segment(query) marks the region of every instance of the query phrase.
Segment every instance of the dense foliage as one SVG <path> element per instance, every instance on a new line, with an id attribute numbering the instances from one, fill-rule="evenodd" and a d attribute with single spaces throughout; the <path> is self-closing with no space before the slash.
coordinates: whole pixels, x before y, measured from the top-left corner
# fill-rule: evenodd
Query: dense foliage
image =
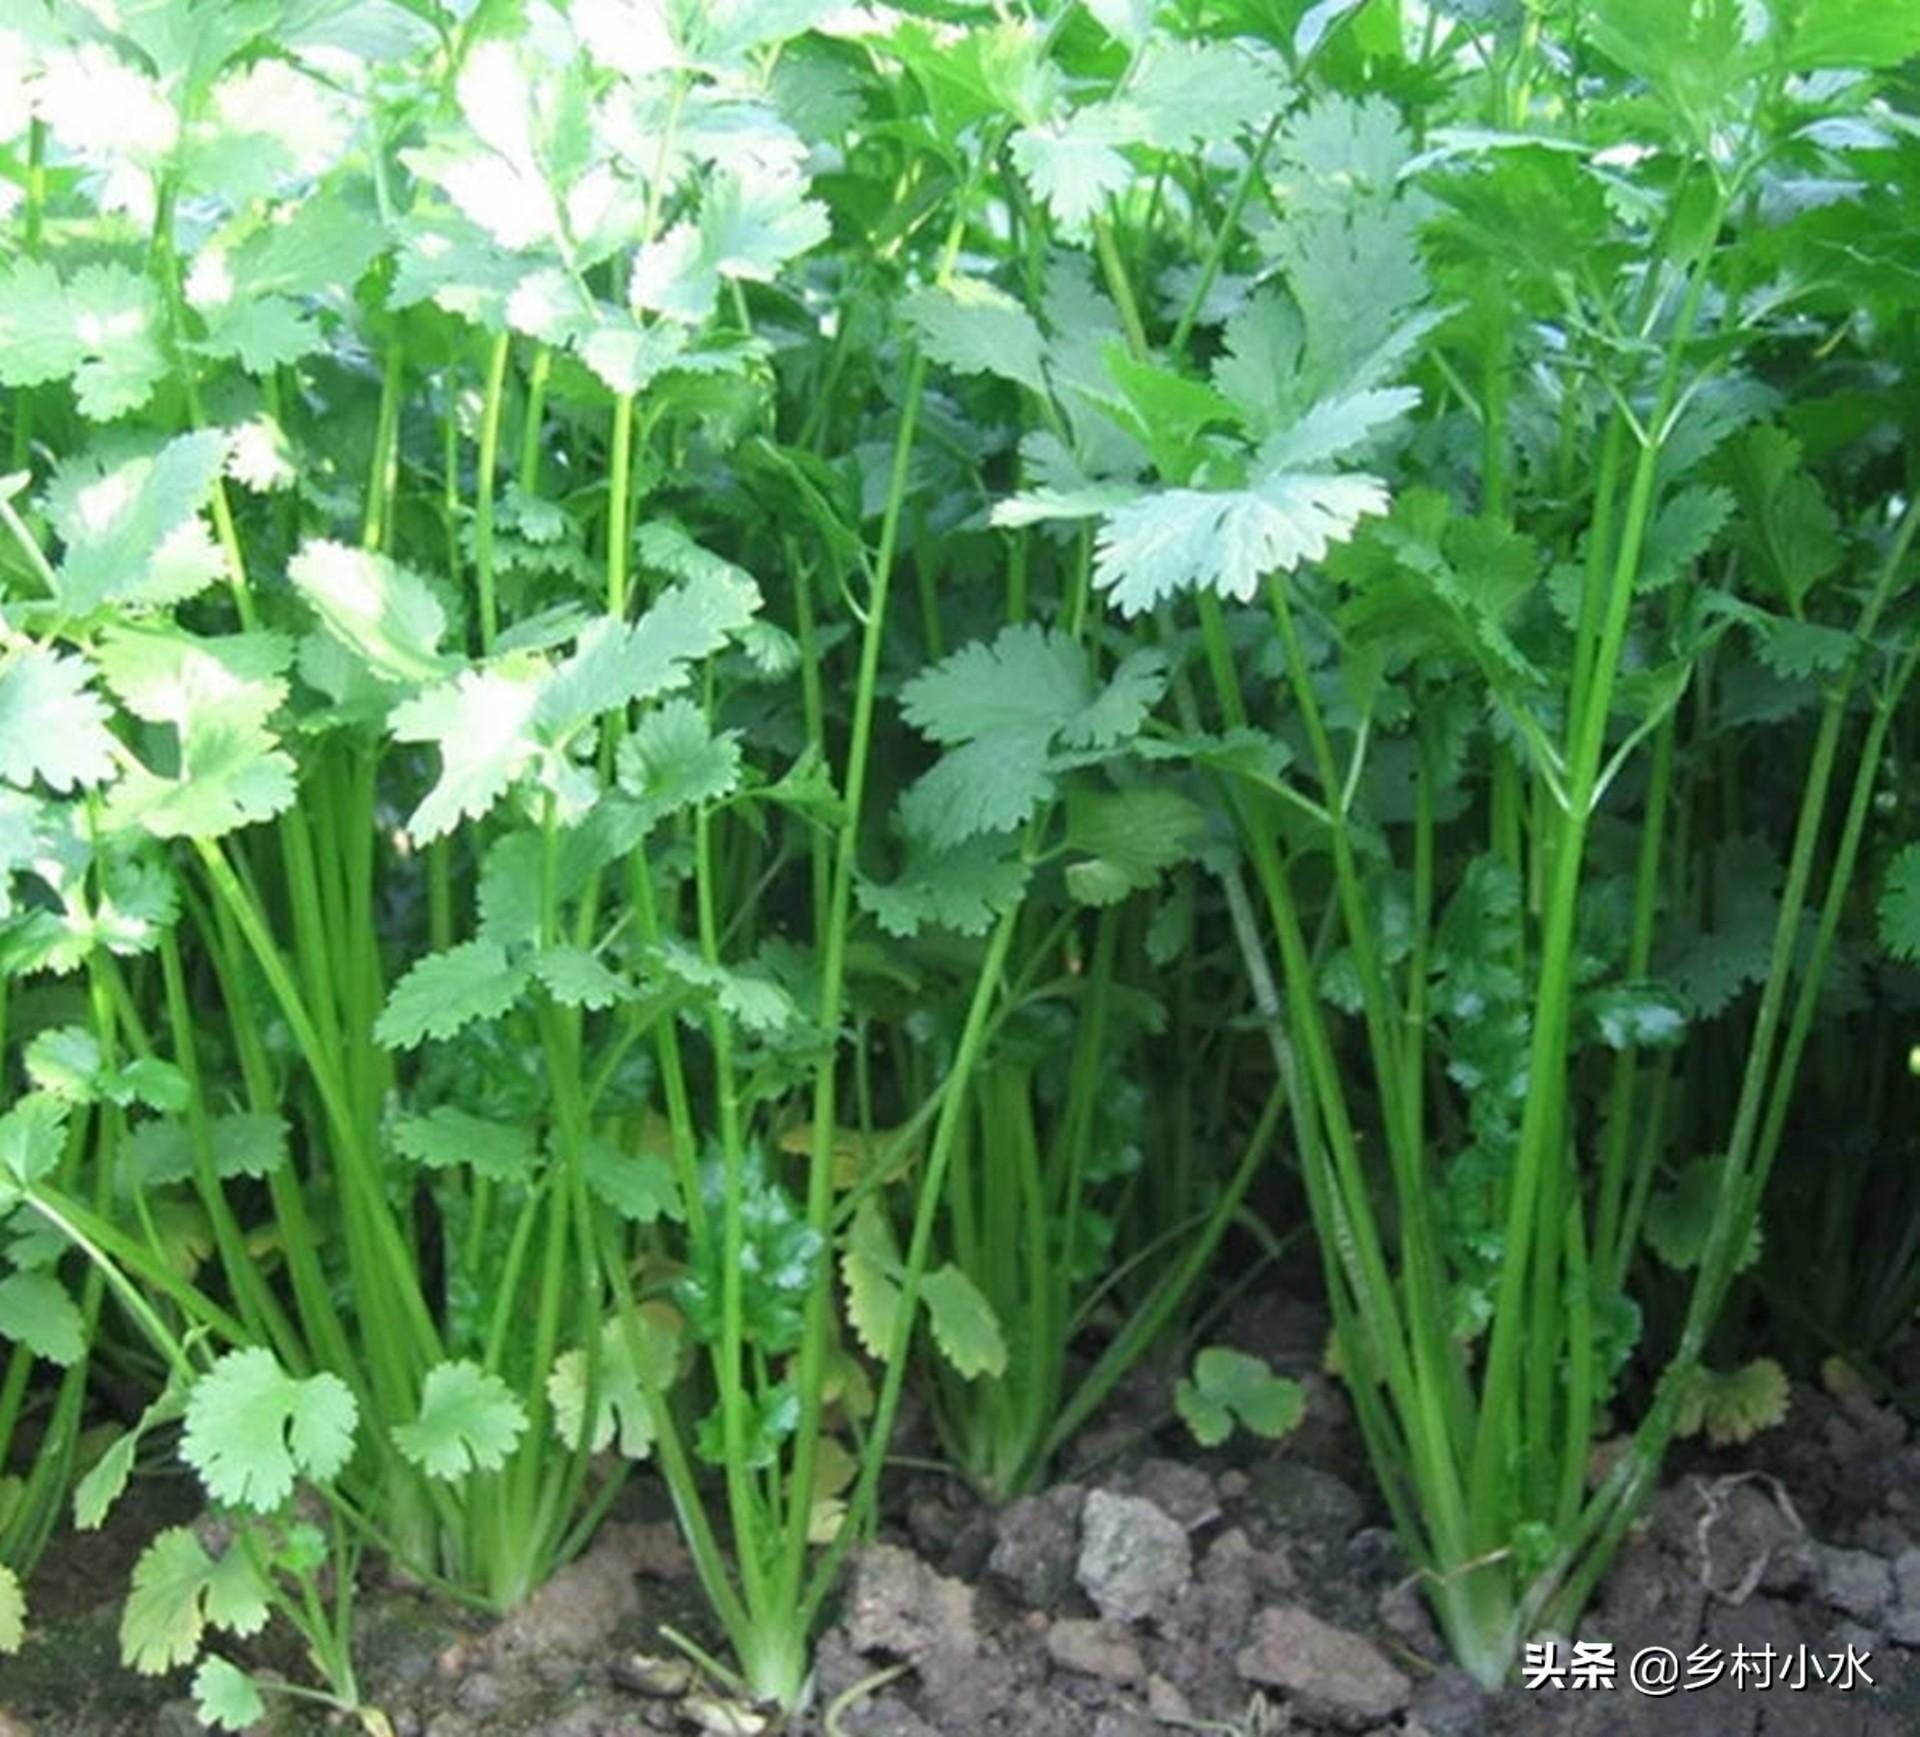
<path id="1" fill-rule="evenodd" d="M 1341 1369 L 1387 1501 L 1460 1661 L 1497 1681 L 1528 1633 L 1576 1615 L 1679 1430 L 1738 1440 L 1779 1409 L 1784 1376 L 1751 1324 L 1870 1368 L 1920 1300 L 1911 1197 L 1874 1168 L 1894 1146 L 1920 941 L 1912 718 L 1920 11 L 1875 0 L 1080 0 L 1043 7 L 726 0 L 0 0 L 0 1054 L 0 1652 L 21 1638 L 24 1575 L 59 1523 L 96 1526 L 151 1455 L 182 1458 L 220 1523 L 162 1531 L 135 1569 L 120 1639 L 136 1671 L 193 1666 L 202 1716 L 236 1729 L 259 1715 L 261 1686 L 222 1649 L 280 1618 L 305 1637 L 324 1699 L 353 1710 L 353 1571 L 370 1549 L 462 1600 L 507 1607 L 580 1547 L 635 1469 L 664 1481 L 744 1689 L 792 1707 L 845 1549 L 872 1529 L 892 1430 L 911 1385 L 956 1467 L 994 1498 L 1023 1490 L 1148 1352 L 1178 1356 L 1166 1403 L 1202 1443 L 1290 1429 L 1300 1390 L 1209 1336 L 1227 1247 L 1270 1260 L 1297 1217 L 1317 1232 Z M 1870 1073 L 1874 1123 L 1809 1165 L 1830 1207 L 1765 1235 L 1766 1184 Z M 1888 1186 L 1905 1206 L 1868 1263 L 1839 1254 Z M 1819 1236 L 1824 1288 L 1778 1277 Z"/>

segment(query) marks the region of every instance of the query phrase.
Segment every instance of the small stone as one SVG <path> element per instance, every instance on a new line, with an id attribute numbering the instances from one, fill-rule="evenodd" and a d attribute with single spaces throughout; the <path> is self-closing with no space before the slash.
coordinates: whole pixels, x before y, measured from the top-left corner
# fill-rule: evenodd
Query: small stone
<path id="1" fill-rule="evenodd" d="M 1076 1572 L 1079 1584 L 1107 1620 L 1124 1623 L 1144 1619 L 1168 1608 L 1192 1583 L 1192 1558 L 1185 1528 L 1152 1502 L 1097 1489 L 1088 1495 L 1082 1515 L 1082 1539 Z"/>
<path id="2" fill-rule="evenodd" d="M 1426 1677 L 1415 1686 L 1406 1712 L 1405 1737 L 1482 1737 L 1488 1725 L 1488 1698 L 1485 1690 L 1468 1672 L 1450 1666 Z"/>
<path id="3" fill-rule="evenodd" d="M 1189 1721 L 1193 1715 L 1192 1705 L 1188 1697 L 1177 1685 L 1161 1674 L 1155 1673 L 1149 1677 L 1147 1687 L 1147 1702 L 1149 1710 L 1156 1719 L 1173 1722 Z"/>
<path id="4" fill-rule="evenodd" d="M 769 1730 L 770 1722 L 767 1716 L 736 1702 L 715 1697 L 692 1697 L 681 1703 L 682 1716 L 713 1737 L 758 1737 Z"/>
<path id="5" fill-rule="evenodd" d="M 882 1653 L 918 1660 L 928 1655 L 972 1654 L 977 1648 L 973 1589 L 961 1582 L 942 1577 L 904 1547 L 878 1543 L 862 1550 L 855 1559 L 845 1625 L 851 1646 L 859 1653 Z"/>
<path id="6" fill-rule="evenodd" d="M 1814 1553 L 1820 1595 L 1829 1606 L 1865 1624 L 1876 1624 L 1883 1617 L 1894 1595 L 1893 1573 L 1887 1561 L 1869 1552 L 1819 1545 Z"/>
<path id="7" fill-rule="evenodd" d="M 1080 1513 L 1085 1494 L 1081 1487 L 1068 1485 L 1055 1488 L 1042 1497 L 1022 1497 L 1009 1504 L 996 1519 L 996 1539 L 987 1562 L 988 1572 L 1008 1586 L 1021 1601 L 1032 1609 L 1045 1610 L 1057 1607 L 1073 1583 Z"/>
<path id="8" fill-rule="evenodd" d="M 1395 1583 L 1382 1592 L 1377 1602 L 1377 1615 L 1382 1626 L 1417 1655 L 1430 1660 L 1438 1660 L 1444 1656 L 1445 1649 L 1426 1601 L 1422 1596 L 1415 1581 L 1407 1579 Z"/>
<path id="9" fill-rule="evenodd" d="M 1892 1607 L 1886 1618 L 1886 1630 L 1890 1639 L 1905 1646 L 1920 1647 L 1920 1549 L 1909 1549 L 1901 1553 L 1892 1564 L 1894 1591 Z"/>
<path id="10" fill-rule="evenodd" d="M 1236 1668 L 1245 1681 L 1289 1690 L 1305 1714 L 1356 1731 L 1387 1719 L 1406 1705 L 1411 1693 L 1411 1682 L 1368 1639 L 1325 1623 L 1301 1606 L 1278 1606 L 1257 1612 L 1248 1644 L 1236 1654 Z"/>
<path id="11" fill-rule="evenodd" d="M 1055 1661 L 1066 1668 L 1109 1681 L 1125 1683 L 1138 1682 L 1145 1673 L 1143 1659 L 1135 1642 L 1125 1629 L 1106 1621 L 1065 1618 L 1054 1621 L 1047 1636 L 1048 1651 Z"/>
<path id="12" fill-rule="evenodd" d="M 1360 1526 L 1366 1509 L 1359 1495 L 1338 1478 L 1290 1459 L 1275 1459 L 1255 1475 L 1254 1494 L 1270 1522 L 1290 1538 L 1318 1548 L 1334 1548 L 1344 1543 Z"/>
<path id="13" fill-rule="evenodd" d="M 638 1653 L 629 1653 L 616 1659 L 610 1669 L 611 1678 L 618 1686 L 648 1698 L 673 1699 L 688 1693 L 695 1683 L 695 1668 L 689 1660 L 676 1657 L 661 1657 Z"/>
<path id="14" fill-rule="evenodd" d="M 1865 1393 L 1846 1393 L 1837 1397 L 1837 1404 L 1859 1431 L 1875 1456 L 1896 1451 L 1904 1444 L 1907 1433 L 1906 1422 L 1895 1408 L 1877 1403 Z"/>
<path id="15" fill-rule="evenodd" d="M 923 1491 L 910 1498 L 907 1510 L 907 1526 L 915 1546 L 928 1557 L 939 1557 L 950 1547 L 959 1530 L 962 1518 L 950 1504 L 938 1495 Z"/>
<path id="16" fill-rule="evenodd" d="M 1224 1502 L 1237 1502 L 1245 1498 L 1251 1487 L 1251 1482 L 1246 1473 L 1237 1467 L 1232 1467 L 1221 1472 L 1215 1482 L 1219 1498 Z"/>
<path id="17" fill-rule="evenodd" d="M 1830 1636 L 1827 1650 L 1832 1654 L 1838 1654 L 1842 1649 L 1851 1648 L 1860 1656 L 1870 1660 L 1875 1653 L 1881 1650 L 1882 1638 L 1878 1630 L 1849 1621 L 1843 1621 L 1836 1625 Z"/>
<path id="18" fill-rule="evenodd" d="M 947 1575 L 970 1583 L 978 1580 L 985 1571 L 998 1541 L 993 1519 L 985 1512 L 976 1512 L 965 1520 L 939 1561 L 940 1571 Z"/>
<path id="19" fill-rule="evenodd" d="M 499 1711 L 507 1700 L 506 1692 L 498 1677 L 487 1671 L 474 1671 L 459 1684 L 456 1694 L 457 1703 L 465 1711 L 476 1714 L 491 1714 Z"/>
<path id="20" fill-rule="evenodd" d="M 1207 1525 L 1221 1516 L 1214 1480 L 1200 1467 L 1184 1462 L 1155 1457 L 1142 1463 L 1123 1483 L 1124 1493 L 1148 1500 L 1191 1531 Z"/>
<path id="21" fill-rule="evenodd" d="M 1376 1583 L 1399 1580 L 1406 1575 L 1408 1565 L 1397 1538 L 1389 1528 L 1370 1526 L 1356 1531 L 1347 1541 L 1343 1555 L 1350 1570 L 1359 1579 Z"/>
<path id="22" fill-rule="evenodd" d="M 1107 1710 L 1096 1716 L 1092 1737 L 1162 1737 L 1162 1733 L 1153 1721 L 1129 1710 Z"/>

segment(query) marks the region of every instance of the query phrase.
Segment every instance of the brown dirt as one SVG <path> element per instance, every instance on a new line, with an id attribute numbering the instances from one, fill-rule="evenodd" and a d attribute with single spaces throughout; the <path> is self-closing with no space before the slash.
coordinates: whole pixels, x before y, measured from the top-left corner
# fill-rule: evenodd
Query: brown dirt
<path id="1" fill-rule="evenodd" d="M 1622 1737 L 1672 1732 L 1728 1737 L 1897 1737 L 1920 1731 L 1920 1442 L 1902 1418 L 1865 1402 L 1797 1388 L 1788 1424 L 1733 1453 L 1689 1453 L 1627 1544 L 1576 1640 L 1613 1643 L 1619 1687 L 1482 1691 L 1449 1667 L 1395 1545 L 1361 1486 L 1360 1458 L 1336 1388 L 1316 1382 L 1311 1426 L 1290 1442 L 1198 1455 L 1142 1413 L 1113 1422 L 1103 1446 L 1132 1445 L 1044 1493 L 990 1513 L 952 1480 L 918 1473 L 893 1489 L 887 1539 L 857 1558 L 819 1654 L 812 1708 L 790 1724 L 791 1737 L 826 1737 L 825 1708 L 843 1697 L 838 1737 L 1158 1737 L 1194 1729 L 1235 1737 L 1349 1733 L 1375 1737 Z M 726 1698 L 683 1665 L 658 1632 L 663 1623 L 714 1645 L 671 1526 L 634 1508 L 516 1615 L 488 1629 L 398 1588 L 368 1589 L 360 1642 L 362 1682 L 399 1737 L 616 1737 L 726 1729 Z M 185 1674 L 137 1679 L 115 1664 L 117 1603 L 143 1537 L 178 1518 L 190 1486 L 143 1484 L 103 1534 L 58 1542 L 32 1587 L 34 1626 L 26 1652 L 0 1669 L 0 1737 L 142 1737 L 193 1730 Z M 1643 1646 L 1718 1657 L 1724 1673 L 1714 1685 L 1653 1699 L 1624 1685 L 1626 1662 Z M 1854 1648 L 1874 1682 L 1759 1685 L 1756 1660 L 1771 1645 L 1778 1675 Z M 322 1728 L 311 1713 L 294 1708 L 262 1728 L 283 1737 Z M 1749 1649 L 1744 1682 L 1730 1676 L 1736 1648 Z"/>

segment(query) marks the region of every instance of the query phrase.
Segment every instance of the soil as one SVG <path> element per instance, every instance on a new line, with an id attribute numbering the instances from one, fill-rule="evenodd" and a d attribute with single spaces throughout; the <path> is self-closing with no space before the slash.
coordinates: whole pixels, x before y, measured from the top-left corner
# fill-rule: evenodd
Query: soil
<path id="1" fill-rule="evenodd" d="M 1137 1382 L 1054 1487 L 992 1512 L 954 1480 L 914 1472 L 892 1489 L 885 1539 L 855 1557 L 833 1624 L 820 1640 L 811 1707 L 785 1727 L 790 1737 L 1163 1737 L 1194 1729 L 1234 1737 L 1620 1737 L 1683 1731 L 1713 1737 L 1901 1737 L 1920 1732 L 1920 1437 L 1901 1416 L 1861 1398 L 1796 1386 L 1787 1422 L 1737 1449 L 1688 1452 L 1625 1545 L 1580 1633 L 1560 1644 L 1611 1645 L 1615 1686 L 1482 1689 L 1450 1666 L 1397 1547 L 1373 1503 L 1346 1405 L 1336 1385 L 1310 1372 L 1308 1422 L 1288 1441 L 1197 1453 L 1164 1419 L 1165 1376 Z M 660 1732 L 773 1733 L 776 1724 L 729 1698 L 662 1638 L 663 1625 L 717 1650 L 681 1548 L 655 1494 L 636 1484 L 636 1500 L 524 1608 L 491 1627 L 399 1586 L 367 1588 L 357 1654 L 363 1689 L 398 1737 L 631 1737 Z M 24 1653 L 0 1666 L 0 1737 L 184 1737 L 195 1729 L 184 1673 L 139 1679 L 116 1665 L 117 1605 L 140 1542 L 193 1504 L 189 1483 L 143 1483 L 103 1533 L 59 1539 L 29 1591 L 34 1621 Z M 1666 1648 L 1698 1682 L 1662 1698 L 1629 1687 L 1628 1664 L 1643 1648 Z M 285 1700 L 261 1732 L 290 1737 L 324 1728 L 312 1711 Z M 1294 1311 L 1251 1336 L 1318 1346 Z M 269 1649 L 247 1657 L 299 1680 L 299 1660 Z"/>

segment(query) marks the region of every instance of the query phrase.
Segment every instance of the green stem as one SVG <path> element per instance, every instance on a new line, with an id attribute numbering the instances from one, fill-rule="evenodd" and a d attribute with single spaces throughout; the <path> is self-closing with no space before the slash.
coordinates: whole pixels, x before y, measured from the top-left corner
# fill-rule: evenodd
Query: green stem
<path id="1" fill-rule="evenodd" d="M 480 432 L 475 491 L 475 565 L 479 607 L 481 655 L 491 656 L 497 633 L 497 609 L 495 585 L 495 492 L 502 411 L 512 335 L 504 331 L 496 335 L 490 352 Z"/>

